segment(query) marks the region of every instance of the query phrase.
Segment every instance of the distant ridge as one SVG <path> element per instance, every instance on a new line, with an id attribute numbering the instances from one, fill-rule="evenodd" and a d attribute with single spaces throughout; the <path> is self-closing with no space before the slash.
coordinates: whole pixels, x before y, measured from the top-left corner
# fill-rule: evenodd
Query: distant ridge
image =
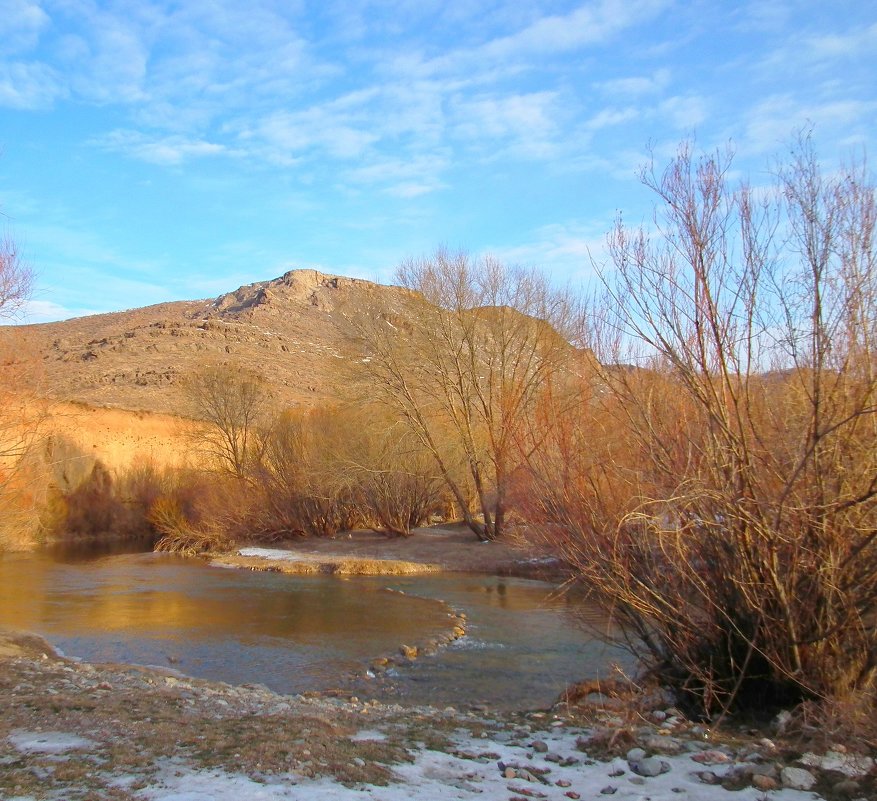
<path id="1" fill-rule="evenodd" d="M 412 295 L 405 289 L 303 269 L 290 271 L 275 279 L 247 285 L 213 299 L 164 303 L 130 310 L 33 325 L 0 327 L 0 345 L 5 351 L 34 353 L 43 365 L 44 384 L 57 399 L 125 409 L 187 415 L 190 411 L 181 386 L 182 377 L 201 366 L 212 363 L 259 372 L 278 401 L 288 405 L 315 405 L 337 396 L 341 379 L 340 362 L 351 357 L 341 306 L 349 313 L 372 305 L 379 299 L 403 304 Z"/>

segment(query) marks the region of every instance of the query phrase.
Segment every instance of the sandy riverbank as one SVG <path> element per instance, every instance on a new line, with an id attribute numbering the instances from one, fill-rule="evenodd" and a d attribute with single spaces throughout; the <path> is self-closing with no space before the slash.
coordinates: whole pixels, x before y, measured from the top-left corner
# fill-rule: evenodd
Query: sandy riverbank
<path id="1" fill-rule="evenodd" d="M 546 558 L 528 548 L 525 543 L 512 540 L 497 542 L 479 542 L 471 531 L 460 525 L 417 528 L 410 537 L 389 538 L 382 534 L 368 530 L 359 530 L 343 534 L 331 539 L 314 537 L 292 540 L 270 547 L 240 547 L 229 553 L 212 555 L 211 562 L 218 566 L 301 574 L 324 573 L 342 575 L 404 575 L 441 572 L 470 572 L 531 578 L 557 579 L 565 577 L 562 565 L 555 560 Z"/>
<path id="2" fill-rule="evenodd" d="M 620 710 L 605 697 L 580 710 L 560 707 L 544 712 L 499 716 L 485 709 L 406 707 L 335 698 L 278 695 L 261 686 L 234 687 L 131 666 L 85 664 L 62 659 L 40 638 L 0 631 L 0 798 L 21 800 L 74 799 L 125 801 L 220 801 L 292 799 L 374 799 L 378 801 L 476 799 L 593 799 L 605 795 L 620 799 L 728 801 L 802 801 L 815 798 L 874 798 L 874 765 L 840 751 L 821 757 L 797 753 L 762 737 L 716 735 L 685 720 L 657 696 L 652 703 Z M 808 792 L 792 787 L 815 782 Z"/>

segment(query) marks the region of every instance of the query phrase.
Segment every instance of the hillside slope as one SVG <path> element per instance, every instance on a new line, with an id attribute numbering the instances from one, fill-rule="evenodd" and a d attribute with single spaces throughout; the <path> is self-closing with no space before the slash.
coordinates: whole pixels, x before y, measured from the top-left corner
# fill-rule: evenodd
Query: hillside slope
<path id="1" fill-rule="evenodd" d="M 276 279 L 246 286 L 212 300 L 176 302 L 52 323 L 0 328 L 0 347 L 33 352 L 43 365 L 42 383 L 53 398 L 102 406 L 186 416 L 191 412 L 182 388 L 182 378 L 203 365 L 222 364 L 233 370 L 248 369 L 263 375 L 274 398 L 284 405 L 314 405 L 335 397 L 343 380 L 342 363 L 357 356 L 345 331 L 344 315 L 380 302 L 402 307 L 411 296 L 406 290 L 378 285 L 367 281 L 326 275 L 312 270 L 295 270 Z"/>

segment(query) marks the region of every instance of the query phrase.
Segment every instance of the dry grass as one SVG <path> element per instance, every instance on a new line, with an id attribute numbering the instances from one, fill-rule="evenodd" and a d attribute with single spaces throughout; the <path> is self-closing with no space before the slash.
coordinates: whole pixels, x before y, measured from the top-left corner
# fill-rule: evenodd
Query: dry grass
<path id="1" fill-rule="evenodd" d="M 213 558 L 213 563 L 227 567 L 236 567 L 298 575 L 327 574 L 351 576 L 400 575 L 407 575 L 439 572 L 443 568 L 434 564 L 403 561 L 391 559 L 377 559 L 337 556 L 320 556 L 315 554 L 297 553 L 294 559 L 279 560 L 229 554 L 218 555 Z"/>

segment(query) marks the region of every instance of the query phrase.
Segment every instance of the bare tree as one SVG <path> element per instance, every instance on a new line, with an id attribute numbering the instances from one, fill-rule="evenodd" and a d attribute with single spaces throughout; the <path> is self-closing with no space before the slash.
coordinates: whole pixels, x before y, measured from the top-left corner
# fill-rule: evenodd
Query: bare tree
<path id="1" fill-rule="evenodd" d="M 444 484 L 436 472 L 434 460 L 403 422 L 385 407 L 370 403 L 358 408 L 346 408 L 348 434 L 337 453 L 338 470 L 346 479 L 353 495 L 374 528 L 379 528 L 389 535 L 409 536 L 413 528 L 424 524 L 432 513 L 443 507 Z"/>
<path id="2" fill-rule="evenodd" d="M 826 178 L 805 137 L 779 171 L 773 192 L 729 185 L 730 153 L 695 157 L 687 144 L 663 173 L 644 172 L 644 182 L 659 198 L 653 233 L 632 231 L 619 222 L 609 239 L 614 269 L 605 272 L 606 296 L 594 311 L 601 365 L 581 388 L 583 416 L 558 425 L 531 461 L 533 519 L 551 545 L 576 565 L 584 582 L 626 623 L 634 649 L 662 676 L 711 713 L 738 703 L 782 703 L 811 698 L 846 698 L 864 693 L 864 703 L 873 705 L 877 671 L 877 439 L 875 192 L 863 170 L 854 168 Z"/>
<path id="3" fill-rule="evenodd" d="M 11 237 L 5 236 L 0 241 L 0 320 L 7 320 L 15 316 L 30 297 L 33 285 L 33 273 L 31 269 L 23 259 L 15 242 Z"/>
<path id="4" fill-rule="evenodd" d="M 431 456 L 472 531 L 481 539 L 495 539 L 503 533 L 511 478 L 520 461 L 515 434 L 535 403 L 543 385 L 560 369 L 572 348 L 561 333 L 566 326 L 569 309 L 566 294 L 553 290 L 545 277 L 536 271 L 508 267 L 489 257 L 476 260 L 463 253 L 451 253 L 440 248 L 431 258 L 406 261 L 396 272 L 400 284 L 412 292 L 403 309 L 373 308 L 367 321 L 355 323 L 363 348 L 367 392 L 396 413 Z M 479 515 L 470 506 L 473 495 Z"/>
<path id="5" fill-rule="evenodd" d="M 37 434 L 42 413 L 41 405 L 33 398 L 34 368 L 35 360 L 29 355 L 26 343 L 17 343 L 0 351 L 0 503 L 2 507 L 0 511 L 0 546 L 26 543 L 33 534 L 35 497 L 33 487 L 28 486 L 31 481 L 24 476 L 24 462 Z M 8 236 L 0 239 L 0 322 L 13 320 L 30 297 L 34 274 L 24 261 L 14 241 Z"/>
<path id="6" fill-rule="evenodd" d="M 226 365 L 215 365 L 201 369 L 186 380 L 185 387 L 194 417 L 207 423 L 198 436 L 201 446 L 224 468 L 239 479 L 246 479 L 248 469 L 257 457 L 261 442 L 258 431 L 268 407 L 269 397 L 263 380 L 254 374 Z"/>

